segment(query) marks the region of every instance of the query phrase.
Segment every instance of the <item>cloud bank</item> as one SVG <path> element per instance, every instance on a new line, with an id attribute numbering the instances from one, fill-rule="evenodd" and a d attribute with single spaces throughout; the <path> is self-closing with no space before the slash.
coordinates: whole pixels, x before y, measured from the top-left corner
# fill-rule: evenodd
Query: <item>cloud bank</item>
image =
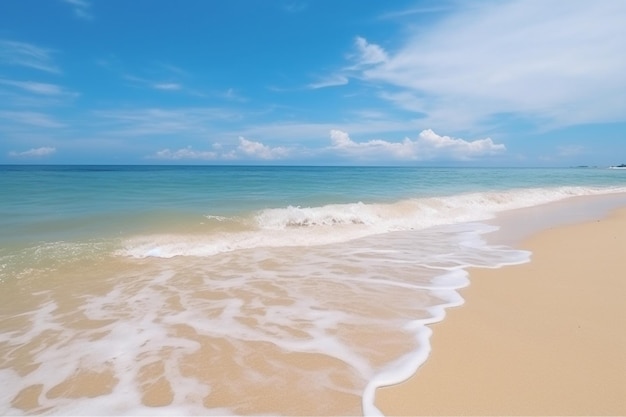
<path id="1" fill-rule="evenodd" d="M 250 157 L 266 160 L 282 159 L 289 155 L 288 149 L 281 147 L 271 147 L 255 141 L 251 141 L 239 136 L 239 143 L 238 150 Z"/>
<path id="2" fill-rule="evenodd" d="M 178 150 L 173 151 L 167 148 L 156 152 L 156 153 L 148 158 L 152 159 L 173 160 L 175 161 L 182 160 L 214 160 L 218 158 L 218 154 L 214 152 L 208 151 L 198 151 L 194 150 L 190 147 L 186 147 Z"/>
<path id="3" fill-rule="evenodd" d="M 213 144 L 213 151 L 198 151 L 188 147 L 177 150 L 163 149 L 147 158 L 176 161 L 187 160 L 205 160 L 220 161 L 245 160 L 274 161 L 293 157 L 304 160 L 311 157 L 317 157 L 321 155 L 339 157 L 363 161 L 418 161 L 431 160 L 440 158 L 465 161 L 502 154 L 507 150 L 504 144 L 495 144 L 491 138 L 478 139 L 472 141 L 446 136 L 441 136 L 429 129 L 422 131 L 415 140 L 407 138 L 399 142 L 395 142 L 378 139 L 361 142 L 353 141 L 347 132 L 334 129 L 330 131 L 331 146 L 320 149 L 273 147 L 258 141 L 252 141 L 242 137 L 238 137 L 239 143 L 233 148 L 219 143 Z"/>
<path id="4" fill-rule="evenodd" d="M 224 145 L 217 143 L 213 145 L 214 151 L 202 151 L 194 150 L 190 147 L 183 148 L 173 151 L 169 149 L 163 149 L 148 157 L 150 159 L 156 159 L 177 161 L 186 160 L 209 160 L 213 161 L 220 160 L 243 160 L 247 159 L 258 160 L 277 160 L 285 158 L 290 155 L 290 150 L 284 147 L 272 147 L 257 141 L 248 140 L 243 137 L 239 137 L 239 143 L 234 149 L 223 151 Z"/>
<path id="5" fill-rule="evenodd" d="M 476 158 L 495 155 L 506 151 L 504 144 L 495 144 L 491 138 L 480 139 L 471 141 L 439 135 L 428 129 L 421 132 L 415 140 L 407 138 L 400 142 L 391 142 L 383 140 L 372 140 L 364 142 L 354 142 L 347 133 L 339 130 L 331 130 L 330 135 L 333 149 L 347 156 L 358 158 L 368 158 L 406 160 L 416 161 L 443 158 L 459 160 L 468 160 Z"/>

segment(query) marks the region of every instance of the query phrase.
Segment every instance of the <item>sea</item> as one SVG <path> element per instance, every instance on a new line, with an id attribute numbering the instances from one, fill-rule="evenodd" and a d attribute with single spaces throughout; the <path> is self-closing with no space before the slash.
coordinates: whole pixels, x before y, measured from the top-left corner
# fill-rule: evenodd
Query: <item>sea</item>
<path id="1" fill-rule="evenodd" d="M 543 209 L 553 203 L 612 195 L 626 206 L 626 171 L 596 168 L 319 167 L 257 166 L 34 166 L 0 165 L 0 415 L 381 415 L 375 404 L 375 388 L 400 382 L 413 374 L 430 355 L 430 324 L 444 319 L 446 309 L 463 304 L 459 289 L 471 284 L 468 268 L 497 268 L 531 261 L 532 253 L 490 238 L 499 230 L 498 217 L 506 213 Z"/>

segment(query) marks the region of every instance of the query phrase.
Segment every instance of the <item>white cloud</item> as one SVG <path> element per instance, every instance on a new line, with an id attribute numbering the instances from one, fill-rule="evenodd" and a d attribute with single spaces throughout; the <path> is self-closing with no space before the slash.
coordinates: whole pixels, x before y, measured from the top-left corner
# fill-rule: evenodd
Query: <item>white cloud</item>
<path id="1" fill-rule="evenodd" d="M 103 128 L 103 133 L 126 136 L 166 135 L 183 133 L 195 136 L 201 136 L 211 133 L 210 125 L 218 121 L 236 120 L 240 115 L 217 108 L 181 108 L 177 109 L 143 108 L 144 109 L 95 111 L 95 115 L 110 125 Z"/>
<path id="2" fill-rule="evenodd" d="M 20 66 L 31 68 L 50 73 L 60 73 L 59 68 L 53 63 L 51 55 L 53 51 L 27 43 L 7 40 L 0 40 L 0 64 Z"/>
<path id="3" fill-rule="evenodd" d="M 173 160 L 213 160 L 217 159 L 218 155 L 217 153 L 209 151 L 198 151 L 194 150 L 190 147 L 186 147 L 188 148 L 183 148 L 173 151 L 169 149 L 165 149 L 158 151 L 153 155 L 148 158 L 152 159 Z"/>
<path id="4" fill-rule="evenodd" d="M 219 96 L 230 101 L 239 102 L 241 103 L 249 101 L 247 100 L 249 99 L 245 97 L 232 88 L 228 88 L 225 92 L 219 94 Z"/>
<path id="5" fill-rule="evenodd" d="M 34 157 L 43 157 L 48 156 L 56 152 L 56 148 L 52 147 L 41 147 L 39 148 L 35 148 L 25 151 L 21 152 L 17 152 L 13 151 L 9 153 L 9 156 L 14 157 L 23 157 L 27 158 Z"/>
<path id="6" fill-rule="evenodd" d="M 182 89 L 181 85 L 177 83 L 157 83 L 152 85 L 155 89 L 169 91 L 177 91 Z"/>
<path id="7" fill-rule="evenodd" d="M 29 81 L 20 81 L 5 79 L 0 79 L 0 84 L 18 88 L 29 93 L 47 96 L 79 96 L 75 93 L 69 92 L 62 87 L 56 84 L 44 83 Z"/>
<path id="8" fill-rule="evenodd" d="M 387 134 L 393 132 L 401 132 L 402 135 L 423 129 L 423 124 L 419 119 L 407 120 L 389 112 L 370 109 L 364 110 L 355 109 L 351 111 L 345 122 L 332 122 L 288 121 L 271 122 L 241 127 L 235 130 L 238 136 L 249 137 L 268 138 L 281 143 L 293 143 L 296 139 L 300 144 L 313 143 L 319 143 L 320 138 L 327 137 L 329 130 L 336 129 L 350 132 L 355 135 L 362 135 Z"/>
<path id="9" fill-rule="evenodd" d="M 181 77 L 186 76 L 182 69 L 175 67 L 162 64 L 157 65 L 156 68 L 152 68 L 145 71 L 151 73 L 148 77 L 131 74 L 116 70 L 115 66 L 121 66 L 117 63 L 111 63 L 108 59 L 100 59 L 99 64 L 119 74 L 123 79 L 130 82 L 134 87 L 141 88 L 146 88 L 163 91 L 177 91 L 186 92 L 195 95 L 199 93 L 189 89 L 182 82 L 176 81 Z"/>
<path id="10" fill-rule="evenodd" d="M 239 137 L 239 145 L 237 149 L 244 154 L 251 157 L 267 160 L 280 159 L 289 156 L 289 150 L 283 147 L 275 147 L 273 148 L 259 142 L 247 140 L 243 137 Z"/>
<path id="11" fill-rule="evenodd" d="M 345 75 L 337 74 L 336 75 L 332 75 L 326 78 L 314 83 L 309 84 L 309 88 L 314 89 L 324 88 L 329 87 L 338 86 L 348 84 L 349 80 Z"/>
<path id="12" fill-rule="evenodd" d="M 64 127 L 65 125 L 46 114 L 37 112 L 25 111 L 0 111 L 0 118 L 15 123 L 45 128 L 57 128 Z"/>
<path id="13" fill-rule="evenodd" d="M 447 136 L 441 136 L 429 129 L 421 132 L 415 140 L 407 138 L 400 142 L 391 142 L 377 139 L 364 142 L 354 142 L 345 131 L 331 130 L 330 135 L 332 145 L 331 149 L 338 151 L 347 156 L 359 158 L 378 159 L 392 158 L 399 160 L 426 160 L 438 158 L 465 160 L 493 155 L 504 152 L 507 148 L 502 144 L 496 144 L 489 138 L 468 141 L 458 138 L 454 138 Z"/>
<path id="14" fill-rule="evenodd" d="M 393 12 L 385 13 L 378 18 L 383 19 L 395 19 L 407 17 L 411 17 L 415 15 L 423 14 L 438 13 L 448 11 L 451 9 L 453 3 L 447 4 L 441 1 L 435 6 L 428 6 L 414 7 Z"/>
<path id="15" fill-rule="evenodd" d="M 388 59 L 387 53 L 385 52 L 383 48 L 375 44 L 368 43 L 366 39 L 362 37 L 356 37 L 355 41 L 355 45 L 357 49 L 358 54 L 356 58 L 359 65 L 367 65 L 380 64 L 386 62 Z"/>
<path id="16" fill-rule="evenodd" d="M 305 2 L 301 1 L 291 1 L 283 6 L 283 8 L 286 12 L 291 13 L 299 13 L 307 9 L 309 5 Z"/>
<path id="17" fill-rule="evenodd" d="M 176 150 L 172 150 L 168 148 L 158 151 L 154 154 L 147 157 L 150 159 L 175 160 L 236 160 L 246 158 L 250 158 L 266 160 L 273 160 L 280 159 L 289 155 L 289 150 L 282 147 L 271 147 L 259 142 L 248 140 L 239 136 L 239 142 L 236 148 L 227 150 L 223 144 L 219 143 L 212 144 L 213 151 L 205 151 L 195 150 L 190 147 L 183 148 Z"/>
<path id="18" fill-rule="evenodd" d="M 447 136 L 440 136 L 430 129 L 421 132 L 414 143 L 422 155 L 441 156 L 449 156 L 455 159 L 467 159 L 477 157 L 497 154 L 505 151 L 506 147 L 502 144 L 495 144 L 491 138 L 478 139 L 473 141 L 468 141 L 458 138 L 454 138 Z"/>
<path id="19" fill-rule="evenodd" d="M 72 6 L 75 14 L 77 18 L 88 20 L 92 20 L 93 16 L 91 12 L 91 3 L 85 0 L 62 0 L 66 3 Z"/>
<path id="20" fill-rule="evenodd" d="M 357 38 L 356 47 L 361 65 L 358 77 L 374 83 L 391 87 L 384 96 L 405 109 L 425 114 L 424 123 L 437 128 L 470 129 L 491 121 L 500 114 L 511 114 L 531 119 L 546 126 L 562 126 L 582 123 L 620 121 L 626 120 L 626 60 L 623 55 L 626 49 L 626 3 L 622 0 L 609 0 L 593 3 L 583 0 L 573 0 L 565 2 L 512 0 L 508 1 L 486 1 L 459 8 L 442 20 L 420 28 L 391 54 L 362 38 Z"/>

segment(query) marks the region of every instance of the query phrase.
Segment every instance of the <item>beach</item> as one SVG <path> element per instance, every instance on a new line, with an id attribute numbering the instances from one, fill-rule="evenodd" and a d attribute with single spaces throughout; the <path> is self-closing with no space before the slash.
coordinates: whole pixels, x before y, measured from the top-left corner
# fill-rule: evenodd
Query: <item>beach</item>
<path id="1" fill-rule="evenodd" d="M 477 388 L 483 386 L 487 404 L 512 404 L 515 397 L 536 406 L 540 413 L 557 414 L 534 399 L 540 394 L 582 413 L 595 414 L 614 403 L 578 394 L 586 385 L 572 377 L 624 373 L 607 349 L 622 349 L 615 335 L 600 328 L 623 329 L 606 299 L 623 295 L 623 288 L 603 275 L 613 260 L 587 260 L 579 253 L 605 256 L 625 246 L 610 235 L 598 239 L 589 230 L 577 233 L 555 252 L 583 263 L 554 277 L 534 271 L 551 252 L 525 239 L 542 230 L 603 218 L 615 208 L 626 207 L 626 178 L 616 169 L 399 168 L 327 167 L 4 166 L 0 170 L 0 295 L 0 414 L 84 415 L 93 413 L 123 415 L 376 415 L 376 389 L 402 382 L 414 374 L 429 387 L 422 393 L 412 389 L 389 401 L 396 406 L 421 406 L 424 395 L 437 407 L 458 405 L 461 409 L 441 409 L 444 414 L 464 414 L 467 404 L 464 395 L 478 402 Z M 487 368 L 477 359 L 486 357 L 496 368 L 461 394 L 443 390 L 437 379 L 448 389 Z M 581 337 L 599 359 L 613 361 L 607 371 L 576 350 L 568 360 L 568 346 L 584 347 Z M 381 394 L 378 405 L 384 414 L 432 414 L 433 409 L 388 409 Z M 539 384 L 535 365 L 547 372 L 555 383 L 549 391 Z M 625 384 L 620 381 L 593 385 L 606 396 Z M 499 354 L 505 365 L 495 361 L 501 344 L 513 343 L 518 352 Z M 527 267 L 538 282 L 531 286 L 525 272 L 517 280 L 508 276 Z M 539 355 L 544 345 L 556 351 L 550 360 Z M 561 384 L 563 379 L 579 388 L 574 395 Z M 589 408 L 562 399 L 590 400 Z M 519 385 L 507 388 L 500 379 L 506 376 Z M 577 281 L 583 284 L 578 295 L 568 295 Z M 435 365 L 435 379 L 421 373 Z M 571 245 L 587 242 L 591 249 L 579 249 Z M 481 409 L 467 409 L 469 414 L 484 414 Z M 561 362 L 570 375 L 552 365 Z M 515 366 L 522 370 L 524 379 L 514 374 Z M 447 366 L 439 370 L 440 354 Z"/>
<path id="2" fill-rule="evenodd" d="M 410 379 L 400 384 L 377 389 L 376 406 L 386 415 L 626 415 L 626 332 L 626 314 L 624 300 L 626 292 L 626 208 L 622 208 L 609 215 L 580 223 L 548 228 L 525 239 L 519 246 L 532 252 L 531 263 L 494 269 L 470 269 L 470 286 L 460 290 L 466 304 L 448 310 L 444 321 L 432 325 L 431 352 L 427 360 Z"/>

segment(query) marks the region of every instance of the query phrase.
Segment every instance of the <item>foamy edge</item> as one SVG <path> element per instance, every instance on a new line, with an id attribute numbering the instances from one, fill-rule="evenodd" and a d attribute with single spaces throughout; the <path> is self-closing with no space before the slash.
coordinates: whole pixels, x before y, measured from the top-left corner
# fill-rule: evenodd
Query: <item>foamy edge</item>
<path id="1" fill-rule="evenodd" d="M 410 230 L 421 230 L 436 226 L 489 220 L 504 211 L 537 206 L 574 197 L 621 193 L 626 193 L 626 187 L 601 188 L 568 186 L 555 188 L 534 188 L 461 194 L 449 196 L 408 199 L 389 204 L 371 203 L 332 204 L 318 207 L 304 207 L 288 206 L 283 208 L 265 209 L 253 214 L 251 219 L 242 220 L 252 224 L 248 230 L 203 234 L 156 234 L 136 236 L 126 239 L 116 254 L 136 258 L 170 258 L 178 256 L 210 256 L 240 250 L 258 248 L 312 246 L 338 243 L 388 232 Z M 212 219 L 220 216 L 206 215 Z"/>

